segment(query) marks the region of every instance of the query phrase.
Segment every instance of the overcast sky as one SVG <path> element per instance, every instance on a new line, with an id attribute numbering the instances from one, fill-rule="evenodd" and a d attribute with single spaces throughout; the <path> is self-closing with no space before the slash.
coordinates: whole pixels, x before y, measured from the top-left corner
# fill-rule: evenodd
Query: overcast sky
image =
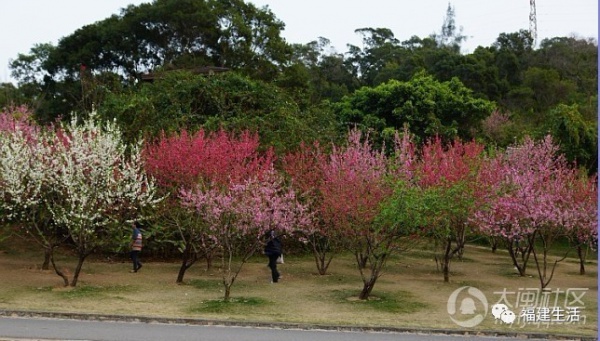
<path id="1" fill-rule="evenodd" d="M 362 46 L 360 36 L 354 33 L 354 29 L 367 27 L 391 29 L 397 39 L 404 41 L 415 35 L 423 38 L 440 31 L 449 0 L 422 0 L 418 1 L 396 0 L 249 0 L 259 7 L 267 5 L 277 17 L 287 25 L 283 35 L 289 43 L 307 43 L 321 36 L 329 39 L 338 52 L 345 52 L 347 44 Z M 20 53 L 28 53 L 33 44 L 50 42 L 56 45 L 60 38 L 70 34 L 80 27 L 106 18 L 130 4 L 138 5 L 150 0 L 0 0 L 0 82 L 11 81 L 8 62 Z M 509 33 L 529 28 L 529 0 L 453 0 L 449 1 L 455 9 L 456 24 L 463 27 L 463 34 L 469 38 L 463 46 L 463 52 L 471 52 L 478 46 L 490 46 L 501 32 Z M 577 35 L 585 38 L 598 36 L 598 2 L 594 0 L 537 0 L 537 20 L 539 40 L 549 37 Z"/>

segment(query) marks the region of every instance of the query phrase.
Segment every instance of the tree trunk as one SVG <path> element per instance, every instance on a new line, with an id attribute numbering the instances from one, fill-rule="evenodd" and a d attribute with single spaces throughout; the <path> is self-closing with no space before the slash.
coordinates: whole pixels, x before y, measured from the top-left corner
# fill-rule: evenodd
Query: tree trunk
<path id="1" fill-rule="evenodd" d="M 177 284 L 182 283 L 184 278 L 185 273 L 189 266 L 187 266 L 187 257 L 184 256 L 178 274 L 176 281 Z"/>
<path id="2" fill-rule="evenodd" d="M 72 287 L 76 287 L 78 280 L 84 261 L 87 256 L 88 255 L 80 255 L 78 261 L 70 286 Z"/>
<path id="3" fill-rule="evenodd" d="M 449 236 L 446 240 L 446 242 L 445 253 L 442 259 L 442 267 L 444 279 L 444 282 L 448 283 L 449 282 L 450 274 L 449 267 L 451 255 L 451 249 L 452 243 L 450 238 Z"/>
<path id="4" fill-rule="evenodd" d="M 529 257 L 532 252 L 532 244 L 528 242 L 527 247 L 524 248 L 519 246 L 517 241 L 507 238 L 505 241 L 513 264 L 517 270 L 520 277 L 524 277 L 526 274 L 526 269 Z M 518 260 L 519 254 L 518 256 L 519 251 L 521 254 L 521 265 Z"/>
<path id="5" fill-rule="evenodd" d="M 182 255 L 182 261 L 176 281 L 177 284 L 182 283 L 184 278 L 185 272 L 195 263 L 197 256 L 196 258 L 195 253 L 192 252 L 192 249 L 190 245 L 186 245 L 186 247 Z"/>
<path id="6" fill-rule="evenodd" d="M 225 295 L 223 297 L 223 301 L 225 302 L 229 302 L 231 294 L 231 285 L 225 285 Z"/>
<path id="7" fill-rule="evenodd" d="M 538 257 L 534 246 L 532 249 L 532 251 L 538 272 L 539 277 L 542 291 L 546 289 L 553 277 L 557 264 L 567 258 L 568 252 L 560 259 L 555 260 L 550 270 L 550 274 L 548 274 L 548 254 L 551 244 L 553 236 L 548 234 L 545 235 L 540 232 L 536 230 L 532 236 L 530 240 L 530 244 L 533 245 L 536 235 L 536 231 L 540 238 L 542 246 L 542 254 L 541 261 Z"/>
<path id="8" fill-rule="evenodd" d="M 44 261 L 41 268 L 43 270 L 49 270 L 49 267 L 51 255 L 53 250 L 52 246 L 46 246 L 44 250 Z"/>
<path id="9" fill-rule="evenodd" d="M 457 248 L 455 252 L 453 253 L 456 253 L 459 260 L 462 262 L 465 249 L 466 237 L 466 232 L 464 228 L 463 228 L 461 229 L 460 229 L 456 238 Z"/>
<path id="10" fill-rule="evenodd" d="M 578 258 L 579 256 L 580 269 L 579 274 L 581 275 L 585 275 L 585 260 L 586 256 L 585 253 L 580 245 L 577 246 Z"/>
<path id="11" fill-rule="evenodd" d="M 449 261 L 448 263 L 445 259 L 442 265 L 443 270 L 444 282 L 448 283 L 449 281 L 450 276 L 449 265 Z"/>
<path id="12" fill-rule="evenodd" d="M 496 253 L 498 245 L 498 239 L 494 236 L 490 236 L 489 239 L 491 247 L 492 253 Z"/>
<path id="13" fill-rule="evenodd" d="M 328 267 L 332 260 L 333 256 L 331 254 L 328 258 L 327 255 L 323 252 L 318 252 L 316 251 L 313 253 L 314 255 L 316 265 L 319 275 L 326 275 Z"/>
<path id="14" fill-rule="evenodd" d="M 370 273 L 368 277 L 365 274 L 363 268 L 359 268 L 363 282 L 363 289 L 359 295 L 359 299 L 364 300 L 368 300 L 371 293 L 377 280 L 380 276 L 383 267 L 385 263 L 388 256 L 387 254 L 382 254 L 378 256 L 371 254 L 370 256 L 371 258 L 369 263 L 369 257 L 364 257 L 359 253 L 355 254 L 357 262 L 362 262 L 366 258 L 369 265 Z"/>
<path id="15" fill-rule="evenodd" d="M 359 255 L 359 260 L 358 264 L 361 269 L 365 269 L 367 267 L 368 257 L 367 255 L 361 255 L 363 254 Z"/>
<path id="16" fill-rule="evenodd" d="M 364 282 L 363 288 L 360 294 L 359 295 L 359 299 L 362 300 L 368 300 L 369 297 L 374 287 L 377 277 L 373 276 L 368 280 L 369 281 Z"/>
<path id="17" fill-rule="evenodd" d="M 313 250 L 313 254 L 319 275 L 326 275 L 328 267 L 332 260 L 334 254 L 328 255 L 329 244 L 327 238 L 328 237 L 316 236 L 311 236 L 310 241 Z"/>
<path id="18" fill-rule="evenodd" d="M 212 269 L 213 261 L 214 256 L 213 253 L 206 253 L 205 257 L 206 263 L 206 270 L 208 271 Z"/>
<path id="19" fill-rule="evenodd" d="M 53 257 L 53 253 L 51 253 L 50 258 L 51 264 L 52 264 L 56 274 L 60 276 L 63 280 L 64 284 L 65 287 L 69 285 L 69 281 L 67 276 L 60 270 L 57 267 Z"/>
<path id="20" fill-rule="evenodd" d="M 526 264 L 520 265 L 518 261 L 516 253 L 512 246 L 509 246 L 508 249 L 512 261 L 514 266 L 517 270 L 520 277 L 524 277 L 526 274 Z"/>

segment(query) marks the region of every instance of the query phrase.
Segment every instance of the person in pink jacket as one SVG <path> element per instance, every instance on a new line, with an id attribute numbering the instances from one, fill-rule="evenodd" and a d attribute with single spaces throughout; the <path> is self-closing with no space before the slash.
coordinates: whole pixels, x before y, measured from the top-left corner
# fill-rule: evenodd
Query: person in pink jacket
<path id="1" fill-rule="evenodd" d="M 132 240 L 130 246 L 131 250 L 130 254 L 133 264 L 133 270 L 129 271 L 134 273 L 142 268 L 142 264 L 139 260 L 139 255 L 142 249 L 142 235 L 140 229 L 142 225 L 138 222 L 134 222 L 132 226 L 133 228 Z"/>

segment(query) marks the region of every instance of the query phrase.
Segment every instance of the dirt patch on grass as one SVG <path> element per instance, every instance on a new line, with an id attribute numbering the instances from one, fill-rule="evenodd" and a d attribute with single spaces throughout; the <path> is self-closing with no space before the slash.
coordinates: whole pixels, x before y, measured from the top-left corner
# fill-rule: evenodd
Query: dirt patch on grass
<path id="1" fill-rule="evenodd" d="M 37 251 L 17 252 L 5 243 L 0 248 L 0 309 L 63 312 L 112 314 L 266 322 L 278 322 L 381 327 L 455 329 L 546 333 L 591 336 L 597 335 L 597 261 L 586 264 L 588 275 L 578 275 L 579 264 L 572 259 L 559 263 L 551 286 L 552 290 L 566 291 L 571 288 L 586 288 L 585 293 L 581 290 L 575 294 L 581 297 L 580 317 L 585 317 L 585 322 L 539 324 L 531 323 L 503 325 L 490 314 L 490 307 L 500 299 L 503 291 L 511 304 L 515 304 L 518 296 L 531 295 L 539 286 L 535 264 L 531 263 L 527 277 L 517 276 L 506 253 L 499 251 L 495 254 L 483 247 L 469 246 L 465 253 L 466 261 L 454 261 L 451 266 L 451 283 L 444 283 L 431 254 L 427 258 L 427 251 L 420 250 L 393 257 L 373 290 L 373 299 L 368 301 L 356 300 L 363 285 L 352 256 L 340 254 L 333 259 L 328 276 L 315 275 L 314 260 L 309 256 L 286 255 L 286 263 L 279 267 L 283 277 L 278 284 L 270 284 L 270 273 L 264 257 L 257 256 L 245 265 L 232 289 L 232 302 L 222 302 L 223 290 L 218 267 L 207 271 L 201 262 L 188 271 L 184 284 L 178 285 L 174 282 L 180 265 L 176 262 L 145 262 L 142 271 L 129 274 L 130 264 L 126 259 L 109 262 L 100 259 L 85 261 L 78 288 L 63 288 L 61 279 L 52 272 L 39 270 L 42 253 Z M 475 287 L 484 294 L 488 302 L 488 310 L 484 312 L 479 301 L 473 306 L 462 306 L 465 300 L 459 295 L 454 316 L 448 313 L 448 301 L 453 293 L 465 286 Z M 461 327 L 453 321 L 471 317 L 469 309 L 485 315 L 483 321 L 475 327 Z M 59 266 L 72 270 L 76 259 L 63 257 Z M 562 292 L 556 305 L 566 309 L 564 302 L 568 295 Z M 466 313 L 461 316 L 457 315 L 461 308 Z"/>

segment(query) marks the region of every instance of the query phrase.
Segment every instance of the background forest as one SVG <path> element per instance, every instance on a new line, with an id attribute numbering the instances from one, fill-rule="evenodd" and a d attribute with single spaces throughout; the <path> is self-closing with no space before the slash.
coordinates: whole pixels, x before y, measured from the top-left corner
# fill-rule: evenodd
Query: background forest
<path id="1" fill-rule="evenodd" d="M 280 36 L 285 25 L 271 11 L 240 0 L 156 0 L 150 3 L 127 7 L 119 14 L 82 27 L 59 41 L 57 45 L 38 44 L 13 59 L 10 68 L 18 84 L 0 83 L 0 108 L 27 104 L 41 124 L 96 109 L 103 120 L 117 120 L 127 141 L 132 141 L 142 136 L 151 139 L 165 132 L 227 129 L 237 131 L 248 129 L 259 133 L 261 144 L 274 147 L 277 152 L 289 152 L 303 141 L 342 141 L 351 126 L 370 132 L 374 144 L 390 142 L 395 132 L 406 126 L 420 140 L 437 135 L 445 139 L 475 139 L 489 146 L 505 147 L 529 135 L 536 139 L 550 133 L 567 158 L 594 173 L 597 167 L 597 41 L 575 37 L 557 37 L 536 43 L 527 31 L 501 33 L 492 46 L 481 46 L 468 54 L 461 53 L 461 44 L 465 39 L 455 22 L 453 9 L 450 5 L 438 34 L 399 41 L 388 28 L 358 28 L 355 32 L 363 37 L 363 46 L 348 46 L 348 52 L 338 54 L 323 36 L 307 44 L 290 44 Z"/>

